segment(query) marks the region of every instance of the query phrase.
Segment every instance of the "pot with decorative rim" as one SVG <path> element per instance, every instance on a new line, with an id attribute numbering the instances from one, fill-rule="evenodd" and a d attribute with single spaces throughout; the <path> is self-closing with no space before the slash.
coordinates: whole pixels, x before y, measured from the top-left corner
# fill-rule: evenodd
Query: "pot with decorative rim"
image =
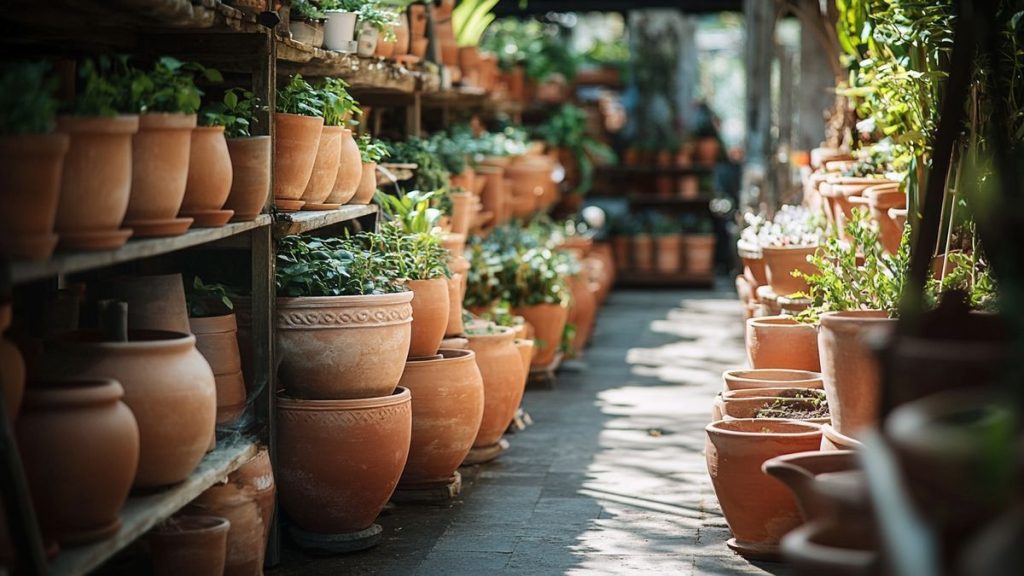
<path id="1" fill-rule="evenodd" d="M 196 516 L 180 515 L 172 518 L 150 532 L 148 537 L 153 563 L 153 572 L 155 576 L 207 575 L 224 574 L 228 537 L 230 523 L 227 519 L 213 516 Z"/>
<path id="2" fill-rule="evenodd" d="M 802 323 L 789 316 L 771 316 L 750 319 L 746 321 L 746 345 L 748 358 L 753 369 L 776 368 L 802 370 L 820 372 L 821 368 L 818 349 L 817 331 L 813 325 Z"/>
<path id="3" fill-rule="evenodd" d="M 139 118 L 139 130 L 132 140 L 132 177 L 131 192 L 123 226 L 131 228 L 135 237 L 150 237 L 183 235 L 193 223 L 193 218 L 179 218 L 178 214 L 184 199 L 189 171 L 192 132 L 196 128 L 197 114 L 157 113 L 144 113 Z"/>
<path id="4" fill-rule="evenodd" d="M 216 227 L 224 225 L 234 214 L 233 210 L 223 208 L 231 192 L 233 177 L 233 170 L 223 126 L 212 126 L 208 127 L 196 127 L 192 133 L 185 193 L 179 213 L 180 217 L 192 217 L 194 227 Z"/>
<path id="5" fill-rule="evenodd" d="M 271 148 L 271 136 L 257 136 L 248 138 L 231 138 L 226 141 L 232 169 L 231 187 L 223 209 L 233 211 L 232 222 L 250 221 L 255 219 L 263 209 L 270 192 Z"/>
<path id="6" fill-rule="evenodd" d="M 472 332 L 468 333 L 469 347 L 476 355 L 476 361 L 482 376 L 484 389 L 484 409 L 482 419 L 473 446 L 483 450 L 490 449 L 497 445 L 512 419 L 521 401 L 525 388 L 525 378 L 522 368 L 522 357 L 514 345 L 515 333 L 511 328 L 493 327 L 476 333 Z"/>
<path id="7" fill-rule="evenodd" d="M 754 369 L 752 370 L 731 370 L 723 373 L 723 392 L 746 389 L 787 387 L 822 388 L 824 387 L 821 373 L 800 370 L 784 369 Z"/>
<path id="8" fill-rule="evenodd" d="M 448 278 L 441 277 L 424 280 L 410 280 L 405 283 L 414 295 L 411 302 L 412 310 L 411 339 L 408 354 L 410 358 L 426 357 L 436 354 L 444 337 L 449 318 L 449 307 Z"/>

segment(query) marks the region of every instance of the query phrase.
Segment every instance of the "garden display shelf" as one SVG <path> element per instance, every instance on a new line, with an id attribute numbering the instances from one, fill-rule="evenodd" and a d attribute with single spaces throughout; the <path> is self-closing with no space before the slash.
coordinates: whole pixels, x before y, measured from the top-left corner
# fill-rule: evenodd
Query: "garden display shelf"
<path id="1" fill-rule="evenodd" d="M 364 99 L 367 92 L 412 95 L 417 91 L 420 83 L 420 73 L 411 71 L 392 61 L 375 58 L 361 58 L 353 54 L 337 52 L 314 47 L 288 38 L 277 37 L 277 57 L 279 74 L 297 73 L 311 77 L 329 76 L 344 79 L 349 85 L 349 90 L 358 101 Z"/>
<path id="2" fill-rule="evenodd" d="M 375 216 L 378 212 L 377 205 L 369 205 L 346 205 L 334 210 L 322 211 L 303 211 L 277 214 L 274 225 L 275 235 L 282 236 L 302 233 L 345 222 L 370 216 Z"/>

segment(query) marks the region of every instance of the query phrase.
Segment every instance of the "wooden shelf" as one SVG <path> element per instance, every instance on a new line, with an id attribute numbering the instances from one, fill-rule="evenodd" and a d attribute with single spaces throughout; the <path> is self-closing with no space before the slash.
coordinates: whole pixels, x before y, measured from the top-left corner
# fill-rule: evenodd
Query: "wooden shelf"
<path id="1" fill-rule="evenodd" d="M 11 263 L 11 275 L 13 283 L 20 284 L 55 276 L 61 274 L 70 274 L 110 266 L 116 264 L 172 252 L 213 242 L 265 226 L 270 224 L 270 216 L 264 214 L 249 222 L 230 223 L 222 227 L 193 229 L 180 236 L 173 237 L 129 240 L 127 244 L 117 250 L 90 252 L 58 252 L 50 260 L 43 262 L 18 261 Z"/>
<path id="2" fill-rule="evenodd" d="M 374 93 L 412 95 L 417 89 L 419 82 L 418 73 L 410 71 L 394 61 L 377 58 L 361 58 L 355 55 L 316 48 L 289 38 L 277 37 L 278 72 L 288 74 L 300 73 L 304 76 L 315 77 L 329 76 L 344 79 L 350 86 L 350 90 L 356 98 Z"/>
<path id="3" fill-rule="evenodd" d="M 49 568 L 50 574 L 57 576 L 76 576 L 90 572 L 164 520 L 168 518 L 210 487 L 226 478 L 231 473 L 250 460 L 257 452 L 256 444 L 250 439 L 218 440 L 218 447 L 206 456 L 189 478 L 182 483 L 157 493 L 131 497 L 121 511 L 122 527 L 114 536 L 93 544 L 63 549 L 52 561 Z"/>
<path id="4" fill-rule="evenodd" d="M 345 205 L 335 210 L 323 211 L 303 211 L 287 213 L 278 213 L 274 225 L 274 231 L 277 236 L 281 236 L 304 233 L 328 226 L 352 220 L 377 213 L 379 207 L 373 203 L 368 205 Z"/>
<path id="5" fill-rule="evenodd" d="M 714 274 L 694 274 L 683 272 L 671 274 L 665 274 L 657 272 L 641 272 L 634 270 L 625 270 L 618 273 L 616 284 L 620 287 L 709 287 L 713 285 L 715 279 Z"/>
<path id="6" fill-rule="evenodd" d="M 424 92 L 422 96 L 422 102 L 423 106 L 432 107 L 455 106 L 482 106 L 490 100 L 491 94 L 479 88 L 458 88 L 449 90 L 442 90 L 431 92 Z"/>

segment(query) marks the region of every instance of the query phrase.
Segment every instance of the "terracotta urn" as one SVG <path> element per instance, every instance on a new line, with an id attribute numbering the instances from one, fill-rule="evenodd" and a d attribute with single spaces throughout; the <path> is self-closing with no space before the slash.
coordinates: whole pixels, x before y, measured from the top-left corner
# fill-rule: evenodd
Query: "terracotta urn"
<path id="1" fill-rule="evenodd" d="M 482 420 L 473 444 L 474 448 L 487 448 L 497 445 L 512 419 L 525 391 L 525 376 L 522 369 L 522 357 L 514 345 L 515 333 L 511 328 L 495 327 L 468 333 L 469 349 L 473 351 L 483 380 L 484 392 L 484 407 Z"/>
<path id="2" fill-rule="evenodd" d="M 213 516 L 195 516 L 181 515 L 172 518 L 150 532 L 148 538 L 152 560 L 154 576 L 215 575 L 224 573 L 230 522 L 225 518 Z"/>
<path id="3" fill-rule="evenodd" d="M 521 316 L 534 328 L 534 337 L 536 348 L 532 366 L 536 369 L 548 369 L 556 362 L 561 349 L 563 333 L 568 320 L 569 308 L 560 304 L 540 304 L 515 308 L 513 314 Z"/>
<path id="4" fill-rule="evenodd" d="M 121 525 L 120 510 L 128 498 L 139 459 L 139 430 L 132 412 L 121 400 L 125 390 L 114 380 L 71 380 L 62 382 L 33 381 L 26 391 L 24 405 L 17 422 L 16 434 L 26 477 L 32 494 L 34 506 L 44 537 L 56 539 L 61 545 L 79 545 L 104 539 L 117 532 Z"/>
<path id="5" fill-rule="evenodd" d="M 51 256 L 59 238 L 53 233 L 61 184 L 64 160 L 68 150 L 70 140 L 67 134 L 33 134 L 13 135 L 0 137 L 0 189 L 4 190 L 4 209 L 0 215 L 0 258 L 44 260 Z"/>
<path id="6" fill-rule="evenodd" d="M 271 136 L 256 136 L 248 138 L 233 138 L 226 141 L 232 169 L 231 187 L 223 209 L 233 211 L 232 222 L 252 221 L 262 212 L 270 192 L 271 146 Z"/>
<path id="7" fill-rule="evenodd" d="M 808 288 L 807 282 L 801 278 L 792 276 L 792 271 L 799 271 L 805 274 L 810 275 L 818 273 L 817 268 L 806 259 L 817 251 L 817 246 L 789 246 L 785 247 L 769 246 L 762 249 L 767 282 L 773 292 L 779 296 L 786 296 L 798 292 L 806 292 Z"/>
<path id="8" fill-rule="evenodd" d="M 187 306 L 182 275 L 177 273 L 159 275 L 119 277 L 97 283 L 94 287 L 96 299 L 111 299 L 126 302 L 128 306 L 128 329 L 133 330 L 156 330 L 189 333 L 190 329 Z"/>
<path id="9" fill-rule="evenodd" d="M 344 127 L 342 131 L 338 170 L 331 193 L 323 203 L 330 205 L 343 205 L 351 201 L 355 195 L 362 177 L 362 171 L 363 167 L 360 152 L 350 129 Z"/>
<path id="10" fill-rule="evenodd" d="M 246 388 L 242 368 L 237 333 L 237 326 L 235 313 L 224 315 L 189 319 L 190 331 L 196 336 L 196 347 L 210 365 L 215 377 L 217 402 L 217 424 L 225 424 L 235 422 L 244 412 L 246 405 Z"/>
<path id="11" fill-rule="evenodd" d="M 790 316 L 769 316 L 750 319 L 746 323 L 746 345 L 749 362 L 754 369 L 773 368 L 803 370 L 820 373 L 821 368 L 818 349 L 817 331 L 814 325 L 799 322 Z"/>
<path id="12" fill-rule="evenodd" d="M 632 253 L 631 262 L 635 271 L 643 273 L 649 273 L 654 270 L 653 253 L 653 241 L 650 235 L 645 233 L 633 235 L 631 239 L 632 247 Z"/>
<path id="13" fill-rule="evenodd" d="M 224 225 L 234 214 L 232 210 L 223 208 L 231 191 L 233 178 L 233 170 L 223 126 L 197 127 L 192 131 L 187 179 L 184 198 L 178 216 L 194 218 L 193 227 L 215 227 Z"/>
<path id="14" fill-rule="evenodd" d="M 132 139 L 139 129 L 139 117 L 134 115 L 112 117 L 57 117 L 57 131 L 68 134 L 70 142 L 64 161 L 55 225 L 60 247 L 75 250 L 111 250 L 122 246 L 132 234 L 131 229 L 121 229 L 128 206 L 132 180 Z"/>
<path id="15" fill-rule="evenodd" d="M 815 450 L 820 445 L 821 431 L 817 425 L 785 420 L 761 419 L 739 419 L 735 420 L 714 422 L 706 427 L 707 437 L 706 456 L 709 474 L 727 523 L 734 537 L 726 541 L 729 547 L 747 558 L 756 559 L 773 559 L 778 557 L 778 544 L 781 537 L 802 523 L 795 499 L 783 484 L 763 474 L 761 470 L 763 463 L 771 458 L 785 454 Z"/>
<path id="16" fill-rule="evenodd" d="M 298 398 L 330 400 L 384 397 L 392 393 L 400 380 L 411 342 L 412 305 L 413 291 L 391 294 L 356 296 L 277 298 L 277 320 L 276 343 L 280 362 L 278 372 L 281 382 L 289 394 Z"/>
<path id="17" fill-rule="evenodd" d="M 1 303 L 0 308 L 0 393 L 3 393 L 8 420 L 12 425 L 16 421 L 24 394 L 26 371 L 24 361 L 20 352 L 14 344 L 2 335 L 11 324 L 12 312 L 10 303 Z"/>
<path id="18" fill-rule="evenodd" d="M 400 385 L 408 389 L 412 396 L 412 436 L 409 457 L 399 484 L 399 489 L 425 489 L 449 484 L 474 443 L 484 412 L 484 390 L 482 377 L 476 362 L 476 354 L 470 350 L 440 350 L 438 356 L 419 360 L 409 359 Z"/>
<path id="19" fill-rule="evenodd" d="M 349 534 L 369 529 L 393 493 L 407 461 L 411 441 L 413 416 L 410 390 L 399 388 L 394 393 L 380 397 L 346 400 L 303 400 L 280 396 L 277 405 L 279 455 L 276 468 L 280 506 L 294 524 L 303 532 L 317 534 Z"/>
<path id="20" fill-rule="evenodd" d="M 84 331 L 66 333 L 50 344 L 40 366 L 41 378 L 62 380 L 94 378 L 118 380 L 124 388 L 123 401 L 132 411 L 138 424 L 140 439 L 139 462 L 133 486 L 140 489 L 155 488 L 178 483 L 186 479 L 201 461 L 214 435 L 216 412 L 216 392 L 213 374 L 207 362 L 195 348 L 195 337 L 191 334 L 151 330 L 129 331 L 129 340 L 125 342 L 103 341 L 99 333 Z"/>
<path id="21" fill-rule="evenodd" d="M 683 242 L 683 236 L 680 234 L 669 234 L 655 237 L 654 241 L 656 253 L 655 268 L 660 274 L 675 274 L 679 272 L 683 264 L 682 252 Z"/>
<path id="22" fill-rule="evenodd" d="M 691 275 L 698 276 L 707 276 L 713 274 L 715 247 L 715 238 L 713 234 L 685 234 L 682 239 L 683 257 L 686 272 Z"/>
<path id="23" fill-rule="evenodd" d="M 338 175 L 341 156 L 342 139 L 344 128 L 340 126 L 328 126 L 324 125 L 321 131 L 319 142 L 311 174 L 301 198 L 304 210 L 328 210 L 337 208 L 339 204 L 330 204 L 325 202 L 333 192 L 334 186 Z"/>
<path id="24" fill-rule="evenodd" d="M 357 205 L 367 205 L 372 201 L 377 189 L 376 162 L 362 162 L 361 177 L 355 194 L 349 203 Z"/>
<path id="25" fill-rule="evenodd" d="M 132 140 L 132 177 L 131 192 L 123 226 L 132 228 L 134 237 L 176 236 L 185 233 L 193 222 L 191 218 L 179 218 L 178 214 L 184 199 L 189 169 L 192 132 L 196 128 L 197 116 L 193 114 L 159 113 L 146 113 L 139 116 L 139 130 Z"/>
<path id="26" fill-rule="evenodd" d="M 572 294 L 572 303 L 569 308 L 567 323 L 572 325 L 575 329 L 571 345 L 575 355 L 581 354 L 586 345 L 593 327 L 597 312 L 597 304 L 594 293 L 590 290 L 590 283 L 582 272 L 569 278 L 569 287 Z"/>
<path id="27" fill-rule="evenodd" d="M 304 203 L 301 199 L 311 177 L 319 145 L 324 118 L 282 113 L 273 114 L 275 132 L 274 145 L 274 169 L 273 190 L 276 208 L 280 211 L 295 211 L 301 209 Z"/>
<path id="28" fill-rule="evenodd" d="M 448 289 L 448 278 L 441 277 L 427 280 L 409 280 L 406 284 L 413 294 L 411 303 L 412 309 L 411 339 L 408 354 L 411 359 L 435 355 L 445 334 L 449 318 L 450 305 Z"/>

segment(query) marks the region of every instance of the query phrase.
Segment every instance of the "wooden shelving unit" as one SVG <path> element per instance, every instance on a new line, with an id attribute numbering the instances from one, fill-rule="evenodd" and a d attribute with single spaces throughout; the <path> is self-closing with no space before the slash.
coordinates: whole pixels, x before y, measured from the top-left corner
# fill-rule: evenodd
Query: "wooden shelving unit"
<path id="1" fill-rule="evenodd" d="M 325 211 L 304 211 L 288 213 L 278 213 L 274 225 L 274 232 L 276 236 L 280 236 L 305 233 L 354 220 L 361 219 L 369 216 L 375 218 L 378 212 L 378 206 L 372 205 L 347 205 L 335 210 Z"/>

